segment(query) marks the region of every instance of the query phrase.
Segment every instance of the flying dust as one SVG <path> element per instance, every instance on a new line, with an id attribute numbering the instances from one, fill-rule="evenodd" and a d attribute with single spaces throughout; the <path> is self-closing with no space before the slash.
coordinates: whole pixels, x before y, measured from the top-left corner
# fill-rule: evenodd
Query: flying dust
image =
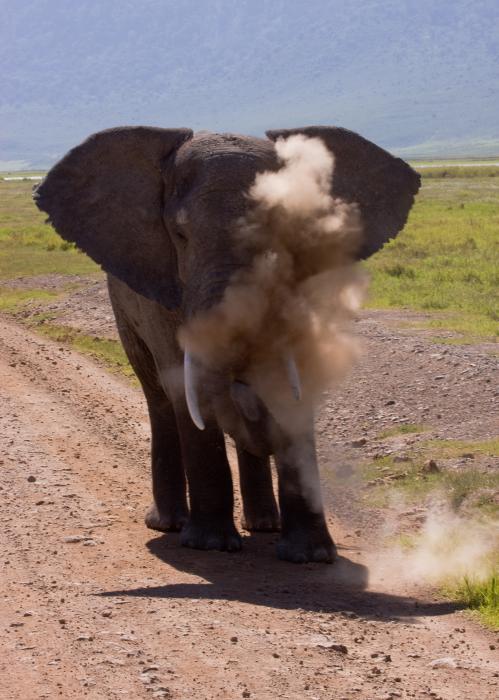
<path id="1" fill-rule="evenodd" d="M 394 578 L 411 583 L 430 584 L 450 584 L 457 582 L 465 577 L 475 581 L 481 581 L 491 575 L 497 565 L 497 554 L 499 550 L 499 527 L 490 521 L 483 522 L 464 513 L 456 512 L 447 501 L 446 496 L 442 493 L 430 503 L 425 520 L 419 532 L 412 539 L 411 546 L 405 547 L 400 545 L 382 546 L 370 556 L 369 566 L 371 586 L 383 582 L 393 582 Z M 398 529 L 396 525 L 397 515 L 407 504 L 395 502 L 395 495 L 388 512 L 393 512 L 393 517 L 386 520 L 382 539 L 391 540 L 396 536 Z"/>
<path id="2" fill-rule="evenodd" d="M 358 353 L 357 345 L 346 328 L 360 304 L 367 286 L 366 276 L 355 263 L 355 255 L 362 241 L 362 227 L 357 206 L 331 197 L 331 186 L 334 175 L 334 157 L 320 139 L 295 135 L 276 143 L 275 147 L 281 168 L 258 174 L 248 194 L 249 212 L 239 223 L 234 235 L 240 258 L 249 263 L 232 278 L 220 303 L 205 313 L 194 318 L 180 333 L 180 342 L 206 366 L 230 371 L 234 377 L 250 384 L 279 422 L 299 431 L 321 391 L 345 373 Z M 301 401 L 294 401 L 286 368 L 286 357 L 294 359 L 301 381 Z"/>

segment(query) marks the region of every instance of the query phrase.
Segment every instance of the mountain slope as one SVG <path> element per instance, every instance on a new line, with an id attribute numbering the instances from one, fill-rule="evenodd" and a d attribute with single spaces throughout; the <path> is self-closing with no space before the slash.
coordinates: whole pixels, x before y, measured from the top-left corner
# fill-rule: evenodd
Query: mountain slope
<path id="1" fill-rule="evenodd" d="M 0 88 L 0 116 L 3 126 L 0 145 L 3 159 L 25 158 L 33 163 L 46 164 L 91 131 L 117 124 L 140 123 L 261 133 L 267 128 L 314 123 L 337 123 L 353 128 L 391 148 L 412 146 L 418 143 L 499 139 L 498 61 L 499 9 L 495 0 L 442 2 L 405 0 L 365 0 L 357 3 L 317 0 L 237 0 L 141 0 L 88 0 L 80 5 L 58 0 L 20 0 L 16 5 L 4 0 L 0 5 L 4 19 L 0 33 L 0 58 L 3 67 Z"/>

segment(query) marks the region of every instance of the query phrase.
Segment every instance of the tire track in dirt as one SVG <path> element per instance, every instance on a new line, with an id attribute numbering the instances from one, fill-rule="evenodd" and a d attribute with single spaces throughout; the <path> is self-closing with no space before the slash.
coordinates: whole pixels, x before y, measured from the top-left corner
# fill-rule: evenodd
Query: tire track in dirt
<path id="1" fill-rule="evenodd" d="M 340 698 L 437 697 L 446 698 L 497 698 L 499 666 L 494 635 L 481 631 L 446 604 L 424 599 L 416 608 L 414 598 L 404 592 L 365 590 L 366 572 L 357 549 L 340 548 L 344 558 L 332 568 L 319 565 L 296 566 L 274 559 L 274 536 L 247 537 L 243 554 L 207 553 L 178 549 L 178 538 L 147 531 L 142 520 L 149 499 L 148 424 L 141 393 L 75 353 L 32 334 L 20 326 L 0 320 L 1 540 L 2 582 L 0 601 L 0 698 L 14 698 L 193 698 Z M 459 668 L 433 668 L 428 665 L 434 658 L 453 656 Z"/>

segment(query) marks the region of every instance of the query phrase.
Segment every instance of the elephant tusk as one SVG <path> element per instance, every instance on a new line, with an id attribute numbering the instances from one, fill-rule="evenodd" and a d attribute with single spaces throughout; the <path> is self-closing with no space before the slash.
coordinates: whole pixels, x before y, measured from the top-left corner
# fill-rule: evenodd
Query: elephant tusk
<path id="1" fill-rule="evenodd" d="M 192 358 L 189 352 L 184 352 L 184 380 L 185 396 L 188 409 L 191 418 L 193 422 L 199 430 L 205 430 L 205 425 L 200 412 L 196 387 L 194 367 Z"/>
<path id="2" fill-rule="evenodd" d="M 300 401 L 302 397 L 301 383 L 298 369 L 294 358 L 292 354 L 288 354 L 286 358 L 286 367 L 288 378 L 293 395 L 296 401 Z"/>

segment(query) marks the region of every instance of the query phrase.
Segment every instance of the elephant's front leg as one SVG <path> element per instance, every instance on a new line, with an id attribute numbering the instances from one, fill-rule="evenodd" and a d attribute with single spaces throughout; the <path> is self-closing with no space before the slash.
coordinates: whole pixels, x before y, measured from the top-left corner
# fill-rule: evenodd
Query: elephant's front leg
<path id="1" fill-rule="evenodd" d="M 298 563 L 313 561 L 330 563 L 336 558 L 336 548 L 327 528 L 323 508 L 314 440 L 310 437 L 293 440 L 275 454 L 279 480 L 279 496 L 281 515 L 281 537 L 277 549 L 279 558 Z"/>
<path id="2" fill-rule="evenodd" d="M 171 405 L 164 396 L 158 397 L 147 391 L 152 438 L 151 452 L 152 486 L 154 502 L 146 514 L 145 523 L 149 528 L 161 531 L 179 531 L 187 521 L 188 515 L 185 476 L 175 416 Z"/>
<path id="3" fill-rule="evenodd" d="M 241 538 L 235 527 L 233 517 L 233 490 L 231 472 L 226 453 L 224 435 L 215 423 L 207 423 L 205 430 L 201 431 L 196 428 L 186 410 L 182 407 L 177 415 L 177 419 L 184 463 L 189 486 L 190 516 L 181 533 L 181 542 L 183 546 L 204 550 L 215 549 L 225 551 L 236 551 L 241 549 Z"/>

